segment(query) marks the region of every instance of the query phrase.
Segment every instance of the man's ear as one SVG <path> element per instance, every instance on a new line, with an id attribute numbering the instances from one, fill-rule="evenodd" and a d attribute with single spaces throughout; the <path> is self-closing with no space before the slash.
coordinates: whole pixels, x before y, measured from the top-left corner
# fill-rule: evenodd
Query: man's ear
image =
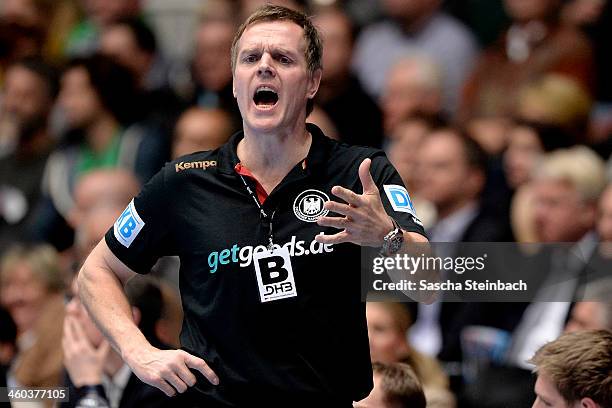
<path id="1" fill-rule="evenodd" d="M 137 326 L 138 326 L 141 320 L 141 313 L 139 309 L 135 307 L 133 307 L 131 308 L 132 312 L 133 320 L 136 325 Z"/>
<path id="2" fill-rule="evenodd" d="M 237 94 L 235 84 L 235 79 L 233 75 L 232 76 L 232 88 L 233 96 L 236 100 L 237 97 Z"/>
<path id="3" fill-rule="evenodd" d="M 320 83 L 322 76 L 322 69 L 316 69 L 311 76 L 309 86 L 308 93 L 308 97 L 309 99 L 313 99 L 317 92 L 319 88 Z"/>
<path id="4" fill-rule="evenodd" d="M 593 401 L 591 398 L 585 397 L 587 398 L 582 398 L 580 402 L 580 408 L 601 408 L 601 406 Z"/>

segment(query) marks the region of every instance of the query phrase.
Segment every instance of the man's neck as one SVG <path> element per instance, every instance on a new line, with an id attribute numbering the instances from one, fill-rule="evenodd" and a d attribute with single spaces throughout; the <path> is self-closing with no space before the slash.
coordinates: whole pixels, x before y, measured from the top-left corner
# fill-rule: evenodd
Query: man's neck
<path id="1" fill-rule="evenodd" d="M 91 149 L 98 153 L 103 151 L 106 149 L 113 138 L 119 127 L 119 123 L 110 115 L 104 114 L 90 124 L 86 130 L 86 137 Z"/>
<path id="2" fill-rule="evenodd" d="M 276 187 L 295 165 L 304 159 L 307 155 L 313 139 L 310 134 L 305 128 L 305 123 L 301 122 L 301 126 L 297 126 L 291 132 L 281 133 L 270 133 L 266 134 L 255 132 L 250 132 L 245 126 L 245 133 L 237 148 L 237 154 L 242 165 L 248 169 L 269 194 Z"/>

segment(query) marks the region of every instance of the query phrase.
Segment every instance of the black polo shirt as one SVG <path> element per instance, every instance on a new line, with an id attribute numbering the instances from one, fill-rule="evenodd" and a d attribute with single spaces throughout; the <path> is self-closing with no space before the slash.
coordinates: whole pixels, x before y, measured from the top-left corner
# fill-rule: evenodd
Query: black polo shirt
<path id="1" fill-rule="evenodd" d="M 316 234 L 339 232 L 316 224 L 317 217 L 324 214 L 323 202 L 328 199 L 339 200 L 330 193 L 333 186 L 340 185 L 361 194 L 362 190 L 357 168 L 365 158 L 372 158 L 371 173 L 380 190 L 385 209 L 406 230 L 425 234 L 404 192 L 401 179 L 381 150 L 346 145 L 326 138 L 316 126 L 307 124 L 313 141 L 305 162 L 297 164 L 263 202 L 262 207 L 272 220 L 274 243 L 289 249 L 296 296 L 262 302 L 252 254 L 264 250 L 269 238 L 270 227 L 236 170 L 238 162 L 236 148 L 244 134 L 238 133 L 219 149 L 191 154 L 168 164 L 143 188 L 106 235 L 106 243 L 121 261 L 137 273 L 148 273 L 158 257 L 177 254 L 180 258 L 180 288 L 184 312 L 181 342 L 185 350 L 204 359 L 219 376 L 220 384 L 212 387 L 203 376 L 198 376 L 197 390 L 207 398 L 229 406 L 270 406 L 283 403 L 293 406 L 305 401 L 353 401 L 366 397 L 373 386 L 364 305 L 360 297 L 360 247 L 354 244 L 322 245 L 313 240 Z M 256 191 L 255 181 L 245 176 L 245 181 Z"/>

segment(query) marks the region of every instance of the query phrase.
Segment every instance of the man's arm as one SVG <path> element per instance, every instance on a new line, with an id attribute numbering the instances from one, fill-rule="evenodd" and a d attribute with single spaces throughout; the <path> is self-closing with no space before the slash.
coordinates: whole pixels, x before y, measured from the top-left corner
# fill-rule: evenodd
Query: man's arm
<path id="1" fill-rule="evenodd" d="M 123 288 L 127 281 L 136 273 L 126 266 L 111 252 L 103 238 L 88 257 L 81 270 L 77 280 L 81 299 L 93 320 L 137 376 L 144 382 L 160 389 L 169 396 L 174 395 L 176 390 L 182 393 L 196 382 L 195 377 L 188 368 L 198 369 L 212 384 L 218 384 L 218 378 L 205 361 L 182 350 L 161 350 L 152 346 L 138 328 L 132 319 L 131 309 Z"/>

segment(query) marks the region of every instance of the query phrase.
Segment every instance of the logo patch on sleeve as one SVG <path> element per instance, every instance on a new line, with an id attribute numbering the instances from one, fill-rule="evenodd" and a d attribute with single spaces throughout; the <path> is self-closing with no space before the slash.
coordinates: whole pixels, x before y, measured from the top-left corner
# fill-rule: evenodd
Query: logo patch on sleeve
<path id="1" fill-rule="evenodd" d="M 412 216 L 415 223 L 422 225 L 421 221 L 417 218 L 416 212 L 409 195 L 408 191 L 403 186 L 397 185 L 383 185 L 386 194 L 388 199 L 392 206 L 395 211 L 408 213 Z"/>
<path id="2" fill-rule="evenodd" d="M 127 248 L 129 248 L 132 243 L 144 226 L 145 224 L 140 217 L 137 212 L 134 205 L 134 201 L 133 199 L 124 211 L 114 224 L 114 236 L 121 244 Z"/>

